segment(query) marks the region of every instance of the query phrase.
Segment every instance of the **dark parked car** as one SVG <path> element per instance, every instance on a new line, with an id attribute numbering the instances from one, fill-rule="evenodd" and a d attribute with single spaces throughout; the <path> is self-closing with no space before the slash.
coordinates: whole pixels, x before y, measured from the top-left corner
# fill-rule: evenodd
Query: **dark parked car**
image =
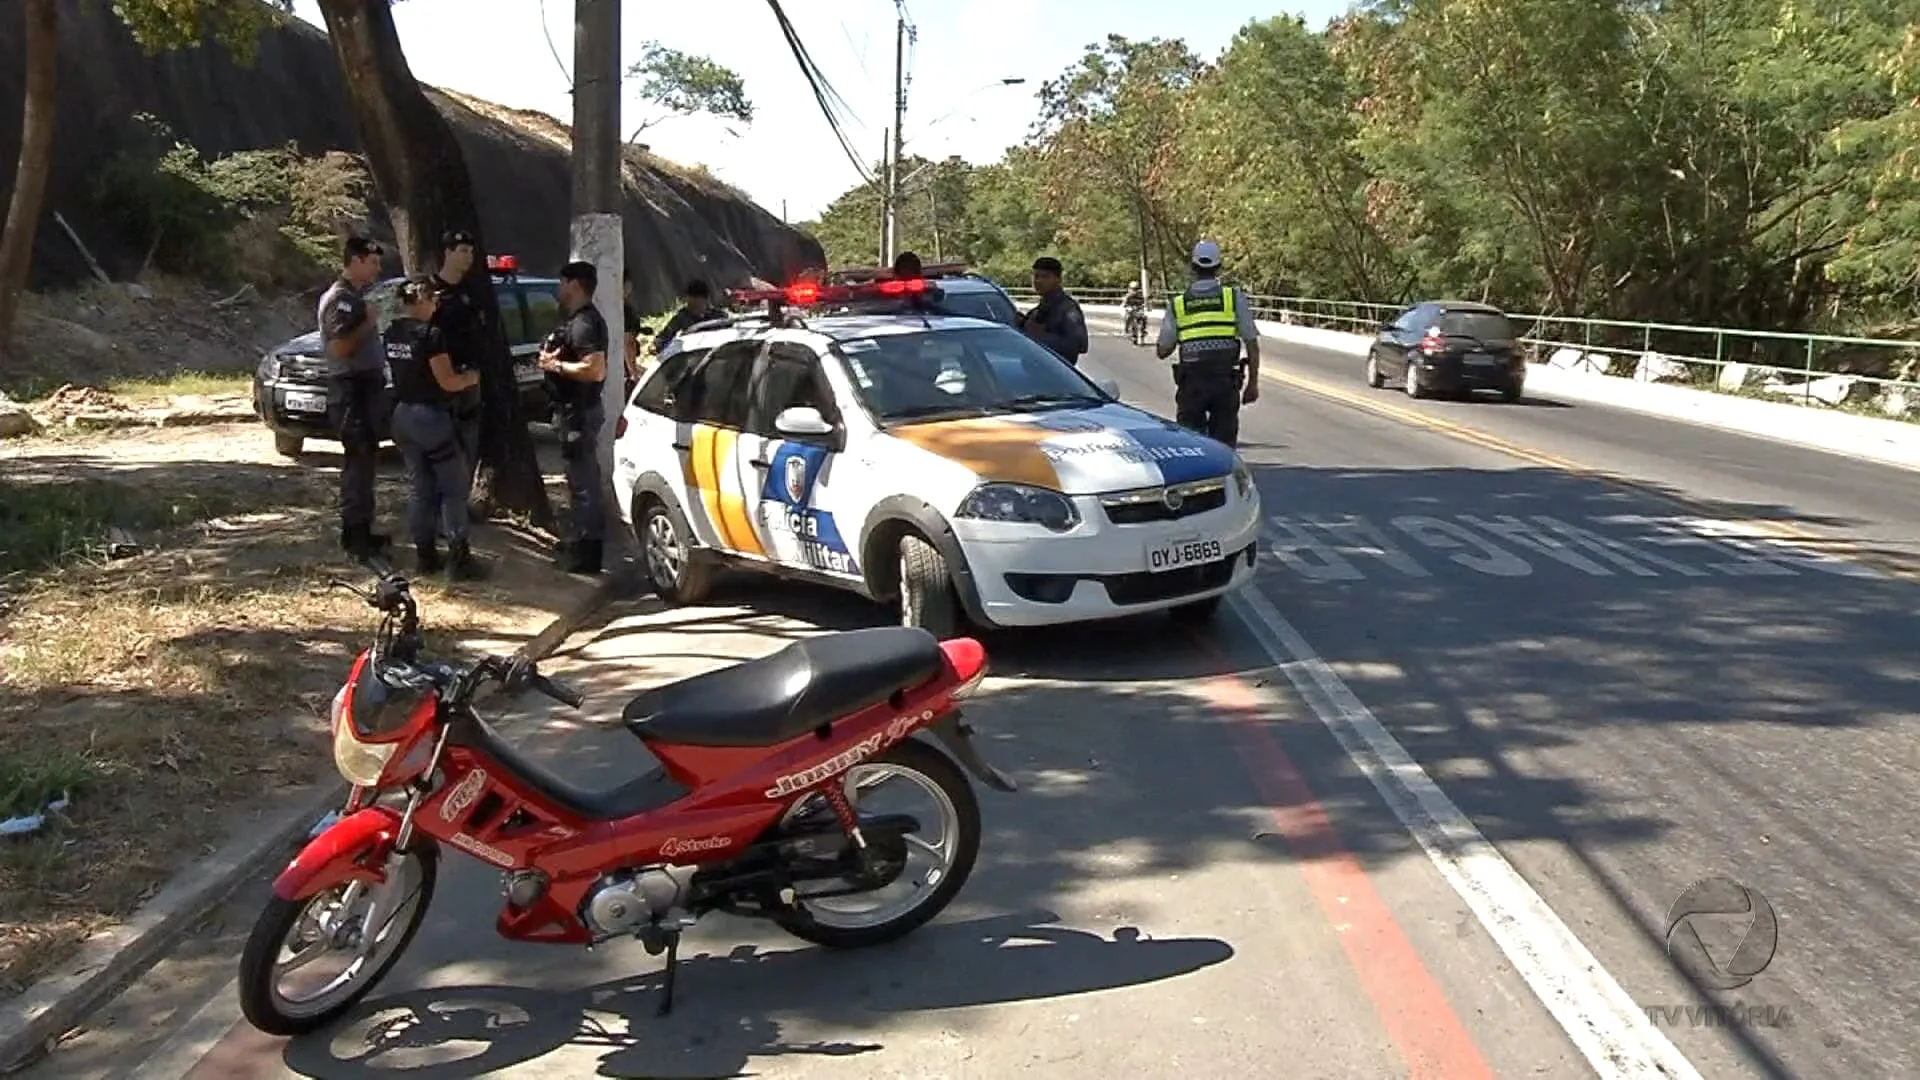
<path id="1" fill-rule="evenodd" d="M 983 275 L 969 271 L 963 262 L 939 262 L 925 265 L 922 275 L 936 283 L 941 292 L 939 307 L 952 315 L 976 318 L 1017 327 L 1019 313 L 1016 304 L 998 284 Z M 831 284 L 854 284 L 875 280 L 887 272 L 878 266 L 835 270 L 828 279 Z M 888 311 L 898 306 L 895 301 L 873 301 L 848 305 L 849 309 L 871 308 L 876 311 Z"/>
<path id="2" fill-rule="evenodd" d="M 1505 313 L 1487 304 L 1453 301 L 1431 301 L 1415 305 L 1379 329 L 1366 361 L 1366 380 L 1369 387 L 1380 388 L 1390 381 L 1400 381 L 1409 397 L 1422 398 L 1440 394 L 1464 395 L 1476 390 L 1497 390 L 1506 402 L 1518 402 L 1522 397 L 1526 372 L 1525 360 L 1516 348 L 1513 328 Z"/>
<path id="3" fill-rule="evenodd" d="M 261 359 L 254 382 L 254 409 L 273 432 L 276 450 L 285 456 L 298 456 L 308 438 L 337 440 L 338 434 L 327 418 L 328 379 L 318 331 L 294 338 L 272 349 Z M 512 257 L 493 257 L 489 261 L 501 316 L 515 364 L 515 375 L 525 413 L 532 420 L 544 420 L 549 412 L 544 378 L 536 363 L 540 343 L 559 321 L 558 279 L 519 276 Z M 368 293 L 383 331 L 396 313 L 395 292 L 401 278 L 381 282 Z"/>

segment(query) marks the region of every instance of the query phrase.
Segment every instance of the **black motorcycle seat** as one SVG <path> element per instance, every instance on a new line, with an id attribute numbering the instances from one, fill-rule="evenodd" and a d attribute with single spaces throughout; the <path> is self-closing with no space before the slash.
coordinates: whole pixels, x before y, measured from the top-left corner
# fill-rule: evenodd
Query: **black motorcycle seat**
<path id="1" fill-rule="evenodd" d="M 603 789 L 586 789 L 576 786 L 514 748 L 482 719 L 476 717 L 456 727 L 448 741 L 464 744 L 494 759 L 500 766 L 567 811 L 593 821 L 616 821 L 666 806 L 687 794 L 689 790 L 656 766 L 634 779 Z"/>
<path id="2" fill-rule="evenodd" d="M 722 747 L 763 747 L 781 743 L 888 698 L 893 692 L 922 684 L 941 670 L 945 661 L 937 639 L 923 628 L 883 627 L 804 638 L 765 657 L 641 692 L 623 710 L 622 719 L 641 739 L 675 745 Z"/>

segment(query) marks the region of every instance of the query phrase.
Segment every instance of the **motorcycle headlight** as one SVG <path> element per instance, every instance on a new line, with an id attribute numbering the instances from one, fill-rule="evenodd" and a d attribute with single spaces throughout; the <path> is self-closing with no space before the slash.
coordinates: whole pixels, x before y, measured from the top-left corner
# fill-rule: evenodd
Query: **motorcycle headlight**
<path id="1" fill-rule="evenodd" d="M 376 787 L 398 747 L 398 743 L 378 744 L 363 743 L 356 738 L 350 724 L 344 722 L 343 712 L 347 690 L 344 686 L 335 696 L 330 709 L 333 738 L 333 754 L 337 770 L 346 781 L 358 787 Z"/>
<path id="2" fill-rule="evenodd" d="M 1058 492 L 1033 486 L 1009 483 L 988 483 L 978 487 L 968 495 L 956 512 L 956 516 L 980 520 L 1039 524 L 1054 532 L 1065 532 L 1079 524 L 1079 515 L 1071 501 Z"/>
<path id="3" fill-rule="evenodd" d="M 1244 462 L 1236 455 L 1232 476 L 1239 498 L 1244 501 L 1252 497 L 1255 489 L 1253 478 L 1250 471 Z"/>

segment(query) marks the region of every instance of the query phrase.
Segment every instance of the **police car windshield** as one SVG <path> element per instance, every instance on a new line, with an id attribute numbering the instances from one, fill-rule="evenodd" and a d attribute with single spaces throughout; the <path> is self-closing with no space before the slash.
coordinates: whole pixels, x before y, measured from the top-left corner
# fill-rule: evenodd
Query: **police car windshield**
<path id="1" fill-rule="evenodd" d="M 884 335 L 840 341 L 836 347 L 865 406 L 882 423 L 1026 412 L 1105 403 L 1111 399 L 1059 357 L 1009 328 L 987 327 Z"/>

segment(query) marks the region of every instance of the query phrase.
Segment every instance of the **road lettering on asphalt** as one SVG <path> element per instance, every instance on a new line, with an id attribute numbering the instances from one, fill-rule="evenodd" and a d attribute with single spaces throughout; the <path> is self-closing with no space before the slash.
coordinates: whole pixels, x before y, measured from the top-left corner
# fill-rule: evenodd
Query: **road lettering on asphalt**
<path id="1" fill-rule="evenodd" d="M 1881 578 L 1874 569 L 1772 534 L 1747 523 L 1698 518 L 1612 515 L 1589 518 L 1579 525 L 1547 515 L 1456 515 L 1397 515 L 1388 520 L 1390 530 L 1457 565 L 1487 576 L 1515 578 L 1533 575 L 1537 568 L 1572 570 L 1591 577 L 1795 577 L 1806 571 L 1858 578 Z M 1383 567 L 1404 578 L 1431 578 L 1434 572 L 1394 539 L 1389 530 L 1359 515 L 1313 516 L 1281 515 L 1268 519 L 1267 542 L 1276 560 L 1309 581 L 1361 582 Z"/>
<path id="2" fill-rule="evenodd" d="M 1529 563 L 1474 533 L 1464 526 L 1430 516 L 1403 515 L 1391 518 L 1391 524 L 1420 543 L 1437 551 L 1451 551 L 1449 558 L 1460 565 L 1493 576 L 1516 577 L 1531 575 L 1534 570 Z M 1479 554 L 1459 553 L 1462 548 L 1472 549 Z"/>

